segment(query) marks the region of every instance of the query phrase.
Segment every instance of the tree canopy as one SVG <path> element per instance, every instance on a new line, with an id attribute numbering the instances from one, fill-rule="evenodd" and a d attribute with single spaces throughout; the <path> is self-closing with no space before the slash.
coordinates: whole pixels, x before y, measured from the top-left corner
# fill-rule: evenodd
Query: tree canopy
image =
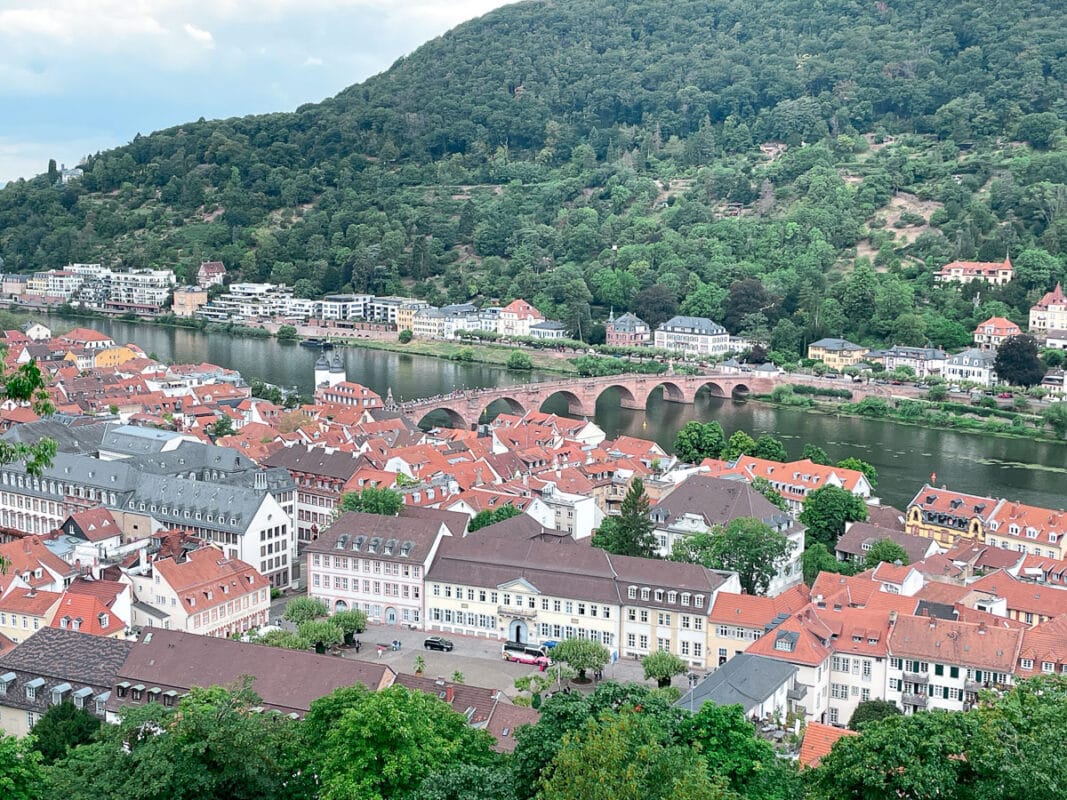
<path id="1" fill-rule="evenodd" d="M 811 492 L 805 499 L 799 519 L 807 528 L 807 543 L 820 543 L 832 548 L 843 533 L 847 522 L 862 521 L 867 520 L 868 512 L 863 499 L 842 488 L 834 486 L 825 486 Z"/>
<path id="2" fill-rule="evenodd" d="M 793 549 L 792 543 L 781 533 L 759 520 L 751 517 L 741 517 L 730 521 L 726 526 L 718 526 L 710 532 L 689 535 L 676 541 L 670 556 L 672 560 L 700 564 L 710 569 L 737 571 L 743 591 L 750 594 L 763 594 L 769 587 L 780 566 Z"/>
<path id="3" fill-rule="evenodd" d="M 402 496 L 398 492 L 387 488 L 367 487 L 357 492 L 349 492 L 342 495 L 339 506 L 340 512 L 356 511 L 391 516 L 398 514 L 403 506 Z"/>

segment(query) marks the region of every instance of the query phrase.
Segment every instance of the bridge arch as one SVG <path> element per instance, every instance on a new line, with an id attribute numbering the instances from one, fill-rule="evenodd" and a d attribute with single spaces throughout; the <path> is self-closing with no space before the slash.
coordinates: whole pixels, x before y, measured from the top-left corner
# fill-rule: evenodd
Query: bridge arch
<path id="1" fill-rule="evenodd" d="M 538 410 L 542 411 L 545 405 L 558 398 L 564 400 L 567 405 L 568 413 L 573 416 L 582 416 L 589 415 L 589 411 L 584 406 L 581 398 L 576 394 L 570 390 L 560 389 L 543 398 L 541 402 L 538 406 Z"/>
<path id="2" fill-rule="evenodd" d="M 662 389 L 663 399 L 668 402 L 683 403 L 691 402 L 686 395 L 685 390 L 676 382 L 669 380 L 664 380 L 651 387 L 648 394 L 649 398 L 657 389 Z M 648 399 L 646 396 L 646 405 Z"/>
<path id="3" fill-rule="evenodd" d="M 647 402 L 647 396 L 638 399 L 630 388 L 622 383 L 612 383 L 604 386 L 598 387 L 596 399 L 595 403 L 599 403 L 606 393 L 613 390 L 618 394 L 620 407 L 626 409 L 644 410 Z"/>
<path id="4" fill-rule="evenodd" d="M 725 398 L 729 396 L 721 384 L 710 380 L 704 382 L 697 386 L 694 392 L 694 399 L 701 391 L 706 390 L 710 396 L 718 398 Z"/>
<path id="5" fill-rule="evenodd" d="M 446 406 L 439 406 L 428 410 L 422 414 L 417 423 L 418 427 L 424 430 L 434 427 L 447 427 L 465 430 L 469 430 L 470 426 L 461 414 L 453 409 Z"/>
<path id="6" fill-rule="evenodd" d="M 730 396 L 735 400 L 746 400 L 751 391 L 750 387 L 745 383 L 739 382 L 733 385 Z"/>
<path id="7" fill-rule="evenodd" d="M 490 421 L 500 414 L 505 413 L 517 415 L 521 416 L 525 414 L 526 410 L 525 406 L 513 397 L 507 396 L 500 396 L 495 398 L 483 407 L 479 415 L 480 420 Z"/>

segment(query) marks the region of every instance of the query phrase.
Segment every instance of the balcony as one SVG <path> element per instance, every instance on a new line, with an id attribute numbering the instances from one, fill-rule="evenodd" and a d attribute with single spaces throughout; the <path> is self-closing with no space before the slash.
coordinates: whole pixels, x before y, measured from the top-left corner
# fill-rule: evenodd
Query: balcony
<path id="1" fill-rule="evenodd" d="M 967 692 L 976 693 L 984 688 L 988 688 L 981 682 L 967 678 L 964 682 L 964 690 Z"/>
<path id="2" fill-rule="evenodd" d="M 913 706 L 917 708 L 927 708 L 928 696 L 921 694 L 904 694 L 902 697 L 903 704 Z"/>
<path id="3" fill-rule="evenodd" d="M 521 608 L 514 606 L 498 606 L 498 616 L 507 617 L 515 617 L 529 619 L 535 618 L 537 614 L 536 609 Z"/>
<path id="4" fill-rule="evenodd" d="M 794 687 L 787 690 L 787 698 L 792 701 L 801 701 L 806 695 L 809 687 L 803 684 L 798 683 Z"/>
<path id="5" fill-rule="evenodd" d="M 929 673 L 921 673 L 905 672 L 903 676 L 904 682 L 911 683 L 918 685 L 927 685 L 929 682 Z"/>

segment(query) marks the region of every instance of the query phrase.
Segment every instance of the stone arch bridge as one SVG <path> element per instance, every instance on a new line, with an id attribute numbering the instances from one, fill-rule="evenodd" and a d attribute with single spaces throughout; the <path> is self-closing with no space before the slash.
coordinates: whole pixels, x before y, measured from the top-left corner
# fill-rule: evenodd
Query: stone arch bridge
<path id="1" fill-rule="evenodd" d="M 539 410 L 546 401 L 558 395 L 567 402 L 569 412 L 575 416 L 594 417 L 597 399 L 611 389 L 617 392 L 622 408 L 644 410 L 653 392 L 662 391 L 664 401 L 693 404 L 699 391 L 704 390 L 717 397 L 742 399 L 750 393 L 770 393 L 779 381 L 772 377 L 757 376 L 750 373 L 724 374 L 697 375 L 620 375 L 592 378 L 574 378 L 481 389 L 456 391 L 447 395 L 416 400 L 400 404 L 397 409 L 417 423 L 433 412 L 441 412 L 448 417 L 453 427 L 468 429 L 477 422 L 492 404 L 502 401 L 510 413 L 520 414 Z"/>

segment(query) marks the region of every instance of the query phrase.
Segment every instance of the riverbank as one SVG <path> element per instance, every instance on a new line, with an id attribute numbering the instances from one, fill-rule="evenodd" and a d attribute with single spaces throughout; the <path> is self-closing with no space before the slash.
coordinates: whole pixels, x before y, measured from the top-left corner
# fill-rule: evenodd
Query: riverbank
<path id="1" fill-rule="evenodd" d="M 755 395 L 750 399 L 778 408 L 784 408 L 850 418 L 886 421 L 909 426 L 1014 439 L 1025 439 L 1054 444 L 1067 444 L 1067 440 L 1058 437 L 1055 432 L 1048 428 L 1041 415 L 951 402 L 938 402 L 919 399 L 898 400 L 891 404 L 879 398 L 866 398 L 858 403 L 838 402 L 810 395 L 805 396 L 806 403 L 797 402 L 798 395 L 784 401 L 774 399 L 774 395 Z"/>
<path id="2" fill-rule="evenodd" d="M 509 357 L 518 351 L 530 357 L 533 370 L 570 375 L 578 375 L 578 368 L 563 355 L 542 351 L 516 348 L 511 346 L 499 346 L 414 339 L 403 345 L 399 341 L 373 338 L 357 338 L 353 339 L 332 339 L 335 343 L 342 346 L 437 358 L 464 363 L 480 363 L 505 368 Z"/>

